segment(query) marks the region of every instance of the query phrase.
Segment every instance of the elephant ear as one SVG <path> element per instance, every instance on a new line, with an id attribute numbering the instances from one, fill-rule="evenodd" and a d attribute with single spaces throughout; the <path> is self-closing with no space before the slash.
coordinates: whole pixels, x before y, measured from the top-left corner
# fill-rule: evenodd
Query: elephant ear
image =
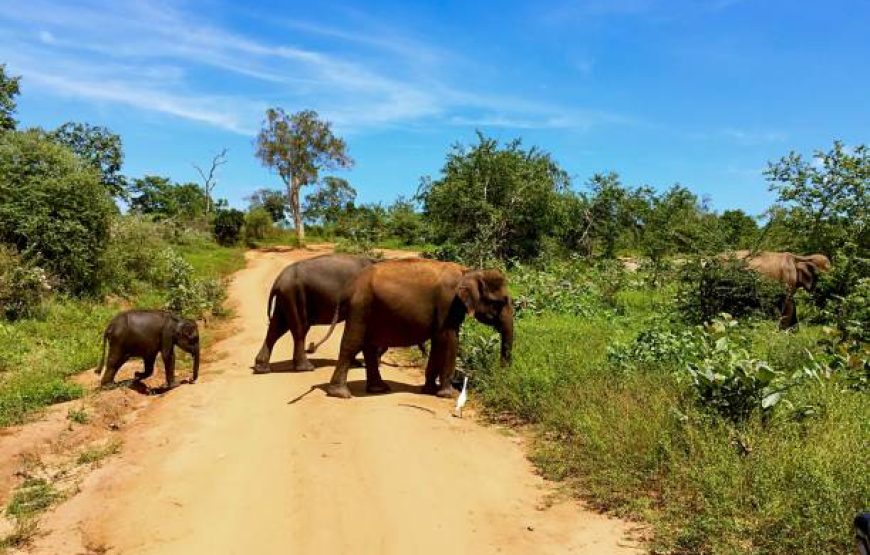
<path id="1" fill-rule="evenodd" d="M 817 270 L 816 266 L 810 262 L 800 262 L 796 264 L 797 276 L 797 285 L 803 288 L 808 292 L 813 290 L 816 282 Z"/>
<path id="2" fill-rule="evenodd" d="M 464 275 L 460 283 L 457 293 L 458 296 L 465 306 L 468 315 L 473 315 L 480 302 L 482 282 L 477 272 L 472 272 Z"/>

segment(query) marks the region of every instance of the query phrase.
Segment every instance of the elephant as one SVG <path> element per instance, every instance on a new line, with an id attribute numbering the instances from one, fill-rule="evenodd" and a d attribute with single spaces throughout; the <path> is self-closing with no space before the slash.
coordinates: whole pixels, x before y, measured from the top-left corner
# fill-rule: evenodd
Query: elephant
<path id="1" fill-rule="evenodd" d="M 327 254 L 296 262 L 284 268 L 273 283 L 268 302 L 269 327 L 263 344 L 255 359 L 254 374 L 271 372 L 269 362 L 274 343 L 289 330 L 294 339 L 293 362 L 296 371 L 312 371 L 314 367 L 307 357 L 304 342 L 311 326 L 338 323 L 337 307 L 346 286 L 364 269 L 372 265 L 374 261 L 363 257 L 343 254 Z M 308 353 L 314 352 L 319 345 L 310 345 Z"/>
<path id="2" fill-rule="evenodd" d="M 784 329 L 791 328 L 797 324 L 797 314 L 793 296 L 797 289 L 802 288 L 809 292 L 814 290 L 817 281 L 818 273 L 830 271 L 831 263 L 828 257 L 822 254 L 798 255 L 788 252 L 763 251 L 757 252 L 742 250 L 731 253 L 726 253 L 720 256 L 721 259 L 736 259 L 746 262 L 746 267 L 770 279 L 778 281 L 786 286 L 786 293 L 783 302 L 780 327 Z"/>
<path id="3" fill-rule="evenodd" d="M 102 351 L 101 358 L 95 371 L 98 375 L 102 373 L 101 387 L 113 383 L 115 376 L 122 365 L 131 357 L 142 357 L 144 364 L 144 371 L 134 373 L 134 380 L 140 381 L 153 375 L 155 361 L 158 353 L 162 354 L 167 389 L 176 386 L 174 368 L 174 348 L 176 345 L 193 356 L 192 384 L 198 379 L 200 356 L 200 346 L 197 322 L 160 310 L 129 310 L 117 314 L 108 324 L 103 334 Z M 108 342 L 108 360 L 105 358 Z M 106 368 L 103 373 L 104 363 Z"/>
<path id="4" fill-rule="evenodd" d="M 380 376 L 378 356 L 382 349 L 415 345 L 430 339 L 431 345 L 422 392 L 443 397 L 453 397 L 452 381 L 457 355 L 459 330 L 466 316 L 473 315 L 477 320 L 498 330 L 501 335 L 501 359 L 503 364 L 510 364 L 513 341 L 513 309 L 505 275 L 499 270 L 472 270 L 455 263 L 424 259 L 400 259 L 381 262 L 363 270 L 348 287 L 339 308 L 346 320 L 338 361 L 326 392 L 330 397 L 351 398 L 347 384 L 347 373 L 356 354 L 362 350 L 366 369 L 366 390 L 370 393 L 384 393 L 390 389 Z"/>

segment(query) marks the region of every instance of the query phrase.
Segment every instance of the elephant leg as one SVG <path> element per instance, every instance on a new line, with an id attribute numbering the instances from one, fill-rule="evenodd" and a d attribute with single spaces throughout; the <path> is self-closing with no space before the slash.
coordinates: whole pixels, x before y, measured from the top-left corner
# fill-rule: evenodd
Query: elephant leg
<path id="1" fill-rule="evenodd" d="M 269 326 L 265 340 L 255 360 L 254 373 L 256 374 L 269 373 L 271 370 L 269 362 L 274 345 L 280 337 L 281 337 L 289 330 L 285 319 L 280 313 L 280 307 L 276 307 L 275 312 L 270 320 Z"/>
<path id="2" fill-rule="evenodd" d="M 100 381 L 100 386 L 106 386 L 112 384 L 118 371 L 129 358 L 118 345 L 111 345 L 108 355 L 106 367 Z"/>
<path id="3" fill-rule="evenodd" d="M 438 397 L 452 398 L 454 395 L 454 390 L 452 385 L 452 381 L 455 370 L 456 361 L 458 349 L 458 330 L 447 330 L 445 333 L 444 348 L 440 370 L 440 387 L 436 393 Z"/>
<path id="4" fill-rule="evenodd" d="M 372 346 L 365 346 L 363 351 L 366 369 L 366 391 L 369 393 L 385 393 L 390 391 L 390 387 L 384 382 L 380 373 L 379 368 L 380 348 Z"/>
<path id="5" fill-rule="evenodd" d="M 425 372 L 425 383 L 422 389 L 422 393 L 427 394 L 435 394 L 438 390 L 438 386 L 436 380 L 439 374 L 439 369 L 444 365 L 445 346 L 444 342 L 439 338 L 433 338 Z"/>
<path id="6" fill-rule="evenodd" d="M 163 351 L 162 355 L 166 381 L 166 389 L 173 389 L 177 384 L 175 380 L 174 361 L 175 363 L 174 348 L 170 347 L 168 351 Z"/>
<path id="7" fill-rule="evenodd" d="M 352 396 L 347 386 L 347 375 L 356 355 L 363 347 L 363 338 L 365 334 L 365 324 L 360 317 L 352 321 L 349 319 L 342 337 L 338 361 L 329 384 L 326 388 L 327 395 L 343 398 L 351 398 Z"/>
<path id="8" fill-rule="evenodd" d="M 156 353 L 143 357 L 144 366 L 143 371 L 134 373 L 134 377 L 135 381 L 140 381 L 148 378 L 153 375 L 156 358 L 157 354 Z"/>
<path id="9" fill-rule="evenodd" d="M 305 340 L 310 327 L 301 325 L 296 329 L 291 329 L 291 333 L 294 341 L 293 362 L 295 371 L 313 371 L 315 368 L 307 357 L 305 346 Z"/>
<path id="10" fill-rule="evenodd" d="M 788 295 L 784 297 L 782 304 L 782 313 L 780 321 L 780 329 L 789 329 L 793 327 L 797 324 L 797 316 L 795 303 L 792 295 Z"/>

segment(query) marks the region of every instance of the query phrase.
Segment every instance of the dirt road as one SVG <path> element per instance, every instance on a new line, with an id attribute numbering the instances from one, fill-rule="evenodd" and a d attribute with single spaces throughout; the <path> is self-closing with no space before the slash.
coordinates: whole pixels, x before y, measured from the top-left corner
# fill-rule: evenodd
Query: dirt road
<path id="1" fill-rule="evenodd" d="M 337 333 L 315 356 L 316 371 L 308 373 L 279 372 L 253 376 L 249 367 L 266 331 L 266 295 L 275 276 L 288 263 L 314 252 L 249 252 L 247 268 L 235 275 L 229 294 L 237 315 L 235 332 L 214 347 L 223 357 L 204 367 L 200 384 L 180 387 L 151 402 L 124 432 L 124 451 L 90 474 L 82 483 L 80 492 L 43 517 L 41 528 L 47 531 L 29 550 L 36 553 L 211 554 L 342 554 L 629 553 L 626 525 L 564 501 L 548 507 L 549 487 L 533 473 L 517 437 L 449 415 L 452 402 L 416 393 L 422 381 L 419 370 L 384 367 L 384 375 L 393 387 L 392 395 L 364 396 L 363 369 L 351 370 L 352 401 L 329 398 L 316 386 L 329 381 L 341 333 Z M 272 362 L 290 360 L 289 334 L 278 346 Z M 326 328 L 314 328 L 312 338 L 320 338 Z"/>

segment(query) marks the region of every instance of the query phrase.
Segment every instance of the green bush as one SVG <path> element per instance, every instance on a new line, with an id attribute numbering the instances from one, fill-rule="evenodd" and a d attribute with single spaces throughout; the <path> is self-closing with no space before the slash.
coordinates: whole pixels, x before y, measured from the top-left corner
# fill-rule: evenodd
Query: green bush
<path id="1" fill-rule="evenodd" d="M 262 240 L 268 235 L 272 228 L 272 219 L 270 213 L 263 208 L 254 208 L 245 215 L 245 222 L 244 224 L 245 236 L 248 241 Z"/>
<path id="2" fill-rule="evenodd" d="M 243 212 L 235 209 L 220 210 L 216 213 L 213 225 L 213 231 L 216 241 L 220 244 L 226 246 L 231 246 L 237 244 L 242 236 L 242 232 L 245 222 L 245 216 Z"/>
<path id="3" fill-rule="evenodd" d="M 49 278 L 44 270 L 26 262 L 10 250 L 0 244 L 0 316 L 8 320 L 14 320 L 34 316 L 51 289 Z"/>
<path id="4" fill-rule="evenodd" d="M 158 284 L 162 279 L 158 262 L 160 254 L 168 245 L 164 239 L 165 227 L 164 223 L 156 223 L 146 217 L 134 215 L 114 217 L 110 230 L 110 237 L 105 256 L 104 277 L 105 288 L 111 292 L 127 296 L 135 292 L 140 284 Z"/>
<path id="5" fill-rule="evenodd" d="M 677 297 L 677 308 L 688 323 L 701 324 L 712 320 L 720 314 L 726 313 L 738 318 L 754 315 L 768 317 L 779 314 L 786 288 L 781 284 L 764 278 L 753 271 L 748 271 L 741 262 L 696 259 L 688 262 L 681 270 L 679 278 L 679 291 Z"/>
<path id="6" fill-rule="evenodd" d="M 100 285 L 101 267 L 108 242 L 110 218 L 116 210 L 96 170 L 38 130 L 0 133 L 0 241 L 13 245 L 25 260 L 43 268 L 57 278 L 62 289 L 75 294 L 96 292 Z"/>
<path id="7" fill-rule="evenodd" d="M 208 314 L 219 314 L 226 295 L 225 285 L 219 280 L 210 278 L 203 279 L 197 278 L 193 266 L 172 249 L 167 249 L 161 254 L 159 263 L 164 280 L 166 300 L 164 307 L 175 313 L 197 319 Z"/>

